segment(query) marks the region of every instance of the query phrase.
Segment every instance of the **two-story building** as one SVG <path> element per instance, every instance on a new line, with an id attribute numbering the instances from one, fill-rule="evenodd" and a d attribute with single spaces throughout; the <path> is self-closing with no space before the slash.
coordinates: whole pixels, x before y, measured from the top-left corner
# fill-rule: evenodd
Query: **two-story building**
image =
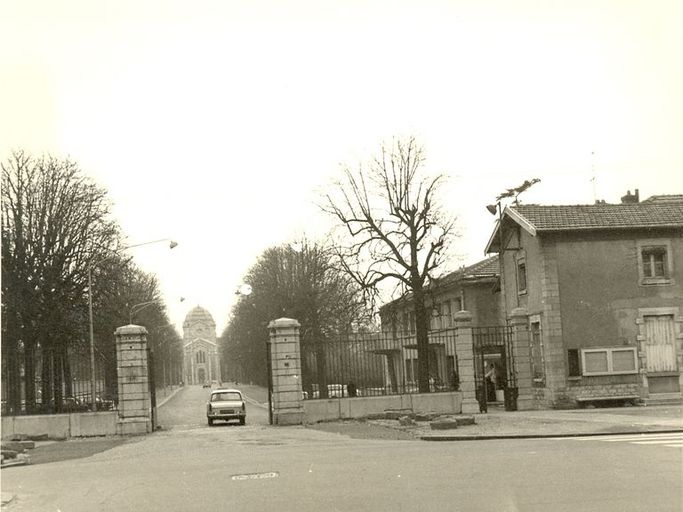
<path id="1" fill-rule="evenodd" d="M 683 212 L 683 195 L 654 196 L 639 203 L 637 192 L 623 197 L 621 204 L 564 205 L 512 205 L 504 209 L 486 248 L 486 253 L 496 253 L 502 258 L 501 279 L 503 310 L 507 316 L 516 308 L 523 308 L 529 315 L 531 373 L 533 381 L 535 407 L 569 406 L 603 398 L 680 399 L 683 385 Z"/>
<path id="2" fill-rule="evenodd" d="M 493 256 L 434 280 L 428 287 L 426 295 L 426 305 L 430 315 L 429 338 L 429 373 L 436 387 L 455 387 L 454 378 L 457 366 L 455 347 L 454 316 L 457 312 L 466 309 L 473 314 L 473 326 L 498 325 L 504 318 L 501 313 L 501 297 L 498 278 L 499 272 L 498 256 Z M 379 308 L 383 335 L 394 341 L 393 346 L 396 361 L 400 361 L 400 367 L 395 371 L 408 386 L 416 385 L 418 364 L 417 356 L 415 315 L 410 293 Z"/>

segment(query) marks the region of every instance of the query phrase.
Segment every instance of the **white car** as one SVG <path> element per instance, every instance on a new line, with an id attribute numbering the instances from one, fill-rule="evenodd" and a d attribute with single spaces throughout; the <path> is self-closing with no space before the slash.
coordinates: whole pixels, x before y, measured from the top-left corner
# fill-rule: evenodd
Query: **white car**
<path id="1" fill-rule="evenodd" d="M 227 421 L 234 420 L 238 420 L 240 425 L 244 425 L 246 421 L 246 404 L 241 391 L 234 389 L 216 389 L 211 392 L 210 398 L 207 404 L 207 415 L 208 425 L 213 425 L 214 420 L 222 420 Z"/>

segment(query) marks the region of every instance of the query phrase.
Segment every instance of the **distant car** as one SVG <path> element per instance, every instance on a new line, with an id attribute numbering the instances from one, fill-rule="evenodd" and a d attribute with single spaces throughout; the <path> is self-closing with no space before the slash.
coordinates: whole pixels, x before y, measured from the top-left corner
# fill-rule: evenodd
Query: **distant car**
<path id="1" fill-rule="evenodd" d="M 207 382 L 204 382 L 202 386 L 204 388 L 209 388 L 211 387 L 211 383 Z"/>
<path id="2" fill-rule="evenodd" d="M 238 420 L 240 425 L 244 425 L 246 421 L 246 404 L 242 393 L 236 389 L 217 389 L 212 391 L 211 395 L 207 404 L 207 415 L 208 425 L 213 425 L 214 420 L 222 420 L 227 421 L 234 420 Z"/>

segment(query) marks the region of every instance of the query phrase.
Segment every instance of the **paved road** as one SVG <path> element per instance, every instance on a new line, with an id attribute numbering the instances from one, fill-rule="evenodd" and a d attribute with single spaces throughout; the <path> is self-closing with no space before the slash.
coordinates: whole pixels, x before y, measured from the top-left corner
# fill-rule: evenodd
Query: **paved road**
<path id="1" fill-rule="evenodd" d="M 200 386 L 185 386 L 159 408 L 157 413 L 159 425 L 165 430 L 201 428 L 207 427 L 206 406 L 211 390 Z M 247 424 L 268 425 L 267 406 L 258 399 L 266 399 L 255 392 L 257 399 L 249 395 L 250 385 L 242 390 L 247 399 Z M 238 425 L 235 421 L 227 424 L 223 422 L 216 422 L 215 427 Z M 226 383 L 224 387 L 233 387 L 233 384 Z"/>
<path id="2" fill-rule="evenodd" d="M 406 441 L 361 440 L 301 427 L 275 427 L 249 420 L 245 427 L 207 427 L 201 406 L 208 390 L 188 388 L 168 403 L 177 409 L 167 414 L 168 429 L 84 459 L 3 470 L 2 489 L 18 495 L 11 511 L 184 511 L 207 510 L 254 511 L 417 511 L 573 511 L 679 511 L 683 509 L 683 451 L 672 442 L 660 443 L 661 438 L 645 436 L 634 440 L 552 439 L 505 440 L 441 443 Z"/>

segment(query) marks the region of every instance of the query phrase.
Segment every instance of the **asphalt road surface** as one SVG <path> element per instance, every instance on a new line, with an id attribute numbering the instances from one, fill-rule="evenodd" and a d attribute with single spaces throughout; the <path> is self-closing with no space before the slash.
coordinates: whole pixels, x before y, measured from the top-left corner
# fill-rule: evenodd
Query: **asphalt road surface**
<path id="1" fill-rule="evenodd" d="M 614 437 L 597 439 L 535 439 L 428 443 L 416 440 L 366 440 L 300 427 L 271 427 L 257 415 L 244 426 L 208 427 L 203 410 L 195 401 L 204 402 L 209 390 L 188 388 L 174 398 L 176 411 L 166 415 L 167 429 L 84 459 L 12 468 L 2 472 L 2 489 L 18 495 L 10 506 L 12 511 L 191 511 L 200 510 L 261 511 L 505 511 L 554 512 L 573 511 L 678 511 L 683 510 L 683 471 L 681 441 L 654 435 L 631 439 Z"/>
<path id="2" fill-rule="evenodd" d="M 198 386 L 186 386 L 181 389 L 162 406 L 158 408 L 157 421 L 162 429 L 171 430 L 199 428 L 208 427 L 206 412 L 206 404 L 209 398 L 211 389 Z M 223 387 L 235 387 L 242 390 L 247 399 L 247 424 L 268 425 L 268 411 L 265 402 L 266 398 L 261 390 L 251 386 L 241 387 L 232 383 L 224 383 Z M 238 422 L 216 422 L 214 427 L 239 426 Z M 249 390 L 254 390 L 250 397 Z"/>

